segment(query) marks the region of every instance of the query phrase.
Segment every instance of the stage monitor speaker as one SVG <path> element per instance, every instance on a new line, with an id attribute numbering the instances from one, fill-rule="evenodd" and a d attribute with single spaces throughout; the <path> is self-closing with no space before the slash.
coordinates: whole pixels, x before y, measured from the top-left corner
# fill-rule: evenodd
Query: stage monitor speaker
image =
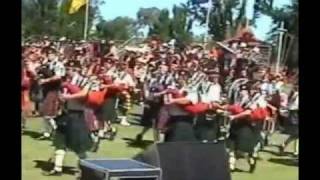
<path id="1" fill-rule="evenodd" d="M 134 158 L 135 159 L 149 164 L 158 167 L 162 168 L 162 180 L 231 180 L 231 177 L 228 162 L 228 155 L 224 144 L 205 143 L 191 142 L 172 142 L 168 143 L 161 143 L 155 144 L 151 146 L 145 151 Z"/>

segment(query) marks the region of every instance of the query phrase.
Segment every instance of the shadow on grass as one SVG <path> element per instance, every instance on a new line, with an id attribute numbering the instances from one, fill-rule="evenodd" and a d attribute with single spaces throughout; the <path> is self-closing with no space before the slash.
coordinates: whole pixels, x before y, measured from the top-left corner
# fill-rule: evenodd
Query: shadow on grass
<path id="1" fill-rule="evenodd" d="M 24 136 L 28 136 L 34 139 L 35 139 L 39 138 L 42 134 L 38 132 L 28 130 L 24 130 L 22 134 Z"/>
<path id="2" fill-rule="evenodd" d="M 130 121 L 130 124 L 133 125 L 137 126 L 141 126 L 141 123 L 136 121 Z"/>
<path id="3" fill-rule="evenodd" d="M 276 158 L 273 158 L 269 159 L 269 162 L 276 163 L 276 164 L 280 164 L 288 166 L 292 166 L 297 167 L 299 166 L 298 160 L 297 159 L 289 158 L 284 158 L 286 159 L 280 158 L 282 159 Z"/>
<path id="4" fill-rule="evenodd" d="M 265 150 L 260 151 L 263 152 L 268 153 L 275 156 L 282 157 L 289 156 L 292 154 L 288 152 L 285 152 L 281 154 L 278 152 L 273 151 L 264 149 Z"/>
<path id="5" fill-rule="evenodd" d="M 136 118 L 140 118 L 142 115 L 143 114 L 137 113 L 130 113 L 129 115 Z"/>
<path id="6" fill-rule="evenodd" d="M 145 140 L 137 141 L 136 139 L 126 138 L 121 138 L 126 141 L 127 145 L 130 147 L 145 149 L 152 144 L 153 144 L 153 141 L 149 140 Z"/>
<path id="7" fill-rule="evenodd" d="M 249 172 L 238 168 L 236 168 L 231 172 L 234 173 L 246 173 L 244 172 L 248 173 Z"/>
<path id="8" fill-rule="evenodd" d="M 45 172 L 51 171 L 53 169 L 54 165 L 52 162 L 39 160 L 33 160 L 35 161 L 32 161 L 36 163 L 35 168 L 38 168 Z M 75 174 L 79 172 L 78 171 L 77 168 L 69 166 L 63 166 L 63 172 L 64 174 L 73 175 L 77 175 Z"/>

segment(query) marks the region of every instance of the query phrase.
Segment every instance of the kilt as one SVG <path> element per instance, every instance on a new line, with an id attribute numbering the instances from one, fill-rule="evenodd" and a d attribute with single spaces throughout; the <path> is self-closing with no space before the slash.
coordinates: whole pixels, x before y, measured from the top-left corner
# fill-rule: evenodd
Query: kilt
<path id="1" fill-rule="evenodd" d="M 291 136 L 298 137 L 299 135 L 299 118 L 298 111 L 292 111 L 294 110 L 290 111 L 289 110 L 289 115 L 287 119 L 284 122 L 284 133 L 289 135 Z"/>
<path id="2" fill-rule="evenodd" d="M 230 149 L 249 153 L 253 153 L 255 146 L 262 140 L 260 131 L 261 132 L 263 124 L 262 122 L 254 122 L 254 123 L 248 120 L 239 120 L 237 121 L 233 121 L 231 125 L 229 142 L 231 146 Z"/>
<path id="3" fill-rule="evenodd" d="M 149 107 L 145 107 L 143 113 L 141 121 L 141 125 L 145 127 L 152 127 L 153 123 L 153 120 L 156 121 L 159 113 L 160 111 L 160 107 L 161 107 L 160 103 L 150 102 L 148 102 Z"/>
<path id="4" fill-rule="evenodd" d="M 208 114 L 204 113 L 199 115 L 198 114 L 196 124 L 194 128 L 196 138 L 201 141 L 204 140 L 212 141 L 217 139 L 218 132 L 219 130 L 219 126 L 217 122 L 217 118 L 214 117 L 213 118 L 211 114 Z"/>
<path id="5" fill-rule="evenodd" d="M 87 126 L 90 131 L 94 131 L 99 130 L 99 126 L 97 118 L 93 110 L 89 108 L 85 108 L 84 113 L 85 119 Z"/>
<path id="6" fill-rule="evenodd" d="M 116 104 L 117 98 L 116 96 L 112 96 L 107 98 L 101 107 L 96 110 L 96 115 L 98 120 L 101 121 L 108 121 L 115 122 L 117 119 L 117 114 L 115 106 Z"/>
<path id="7" fill-rule="evenodd" d="M 53 117 L 57 115 L 59 110 L 59 91 L 57 90 L 52 90 L 47 93 L 40 109 L 40 112 L 42 116 L 53 116 Z"/>
<path id="8" fill-rule="evenodd" d="M 85 121 L 84 112 L 82 111 L 69 111 L 59 115 L 56 119 L 57 125 L 58 127 L 54 137 L 53 145 L 58 149 L 69 149 L 73 151 L 78 154 L 80 154 L 84 153 L 89 150 L 92 146 L 92 141 L 90 137 L 90 132 Z"/>
<path id="9" fill-rule="evenodd" d="M 168 128 L 168 129 L 165 134 L 165 142 L 185 142 L 196 141 L 195 132 L 194 134 L 193 125 L 193 116 L 171 116 L 169 121 Z"/>
<path id="10" fill-rule="evenodd" d="M 163 105 L 165 106 L 160 107 L 156 122 L 156 128 L 163 131 L 166 130 L 168 123 L 170 119 L 169 113 L 168 110 L 168 106 L 167 106 Z"/>
<path id="11" fill-rule="evenodd" d="M 26 111 L 30 110 L 30 104 L 31 106 L 30 101 L 31 103 L 29 96 L 29 91 L 27 90 L 22 90 L 21 93 L 21 107 L 22 111 Z"/>

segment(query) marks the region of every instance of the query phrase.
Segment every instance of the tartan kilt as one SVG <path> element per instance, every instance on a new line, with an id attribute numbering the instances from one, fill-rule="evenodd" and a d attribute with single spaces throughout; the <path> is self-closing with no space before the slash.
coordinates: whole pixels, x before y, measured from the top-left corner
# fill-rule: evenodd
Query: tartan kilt
<path id="1" fill-rule="evenodd" d="M 40 112 L 42 116 L 56 116 L 58 114 L 59 108 L 59 91 L 57 90 L 52 90 L 54 91 L 49 91 L 46 96 L 44 100 L 40 109 Z"/>
<path id="2" fill-rule="evenodd" d="M 232 122 L 230 131 L 230 135 L 229 139 L 233 145 L 232 149 L 243 152 L 252 153 L 254 152 L 254 149 L 257 144 L 261 141 L 261 134 L 262 126 L 263 126 L 262 122 L 258 122 L 252 123 L 251 121 L 247 120 L 240 120 Z"/>
<path id="3" fill-rule="evenodd" d="M 97 116 L 98 121 L 104 122 L 111 121 L 113 123 L 115 123 L 117 119 L 117 113 L 115 107 L 117 99 L 117 97 L 115 96 L 111 96 L 106 99 L 102 106 L 97 109 L 95 113 L 96 113 L 96 118 Z"/>
<path id="4" fill-rule="evenodd" d="M 219 130 L 218 119 L 214 117 L 207 117 L 211 115 L 204 113 L 200 114 L 197 117 L 196 125 L 194 127 L 195 134 L 198 140 L 203 141 L 201 140 L 205 140 L 212 141 L 217 139 L 218 132 Z"/>
<path id="5" fill-rule="evenodd" d="M 25 111 L 23 112 L 30 110 L 30 104 L 31 106 L 30 101 L 29 94 L 28 90 L 22 90 L 21 93 L 21 107 L 22 111 Z"/>
<path id="6" fill-rule="evenodd" d="M 157 118 L 156 123 L 156 128 L 159 130 L 165 131 L 167 128 L 168 122 L 169 124 L 170 116 L 168 110 L 169 107 L 165 105 L 161 106 L 163 107 L 159 107 L 160 109 L 157 117 L 155 118 Z"/>
<path id="7" fill-rule="evenodd" d="M 55 118 L 58 127 L 54 137 L 53 144 L 56 148 L 57 149 L 69 149 L 79 154 L 83 153 L 89 150 L 92 146 L 92 140 L 90 137 L 90 132 L 88 128 L 87 124 L 85 120 L 84 112 L 78 111 L 68 111 L 70 112 L 65 112 Z"/>
<path id="8" fill-rule="evenodd" d="M 87 126 L 90 131 L 94 131 L 99 130 L 99 127 L 97 118 L 93 110 L 89 108 L 85 108 L 84 113 L 85 119 Z"/>
<path id="9" fill-rule="evenodd" d="M 289 135 L 291 136 L 298 137 L 299 135 L 299 118 L 298 111 L 289 111 L 289 115 L 287 119 L 285 119 L 284 124 L 284 133 Z"/>
<path id="10" fill-rule="evenodd" d="M 153 121 L 156 121 L 157 118 L 160 110 L 161 105 L 158 103 L 150 102 L 148 103 L 149 107 L 145 107 L 143 113 L 141 121 L 141 125 L 145 127 L 152 127 L 153 125 Z"/>
<path id="11" fill-rule="evenodd" d="M 193 117 L 191 116 L 171 116 L 169 122 L 168 127 L 168 129 L 165 133 L 165 142 L 190 142 L 198 140 L 196 139 L 193 127 Z"/>

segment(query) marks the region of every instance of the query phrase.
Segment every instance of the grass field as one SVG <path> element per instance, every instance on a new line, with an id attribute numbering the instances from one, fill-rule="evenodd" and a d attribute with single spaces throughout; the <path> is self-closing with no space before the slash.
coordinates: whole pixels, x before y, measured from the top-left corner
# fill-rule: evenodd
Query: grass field
<path id="1" fill-rule="evenodd" d="M 65 160 L 64 174 L 60 177 L 46 177 L 42 175 L 42 171 L 48 167 L 47 161 L 53 154 L 54 149 L 53 148 L 50 141 L 40 141 L 35 138 L 39 133 L 41 128 L 41 120 L 38 118 L 29 118 L 27 124 L 27 129 L 22 137 L 22 180 L 75 180 L 75 174 L 77 171 L 77 160 L 76 155 L 71 152 L 68 152 Z M 232 180 L 298 180 L 298 166 L 293 161 L 290 156 L 277 156 L 278 149 L 275 145 L 280 143 L 284 136 L 282 135 L 276 134 L 272 136 L 272 145 L 266 147 L 265 151 L 260 153 L 260 159 L 256 170 L 254 174 L 250 174 L 246 172 L 232 173 Z M 89 157 L 122 158 L 126 157 L 130 158 L 142 151 L 146 146 L 142 147 L 134 146 L 131 141 L 142 128 L 139 126 L 133 125 L 129 127 L 118 127 L 119 133 L 115 140 L 111 142 L 106 140 L 101 143 L 99 151 L 96 153 L 89 153 Z M 238 168 L 247 171 L 249 167 L 248 166 L 246 160 L 242 159 L 237 164 Z M 148 143 L 153 138 L 150 130 L 144 139 L 149 140 Z M 291 152 L 291 146 L 286 150 Z"/>

